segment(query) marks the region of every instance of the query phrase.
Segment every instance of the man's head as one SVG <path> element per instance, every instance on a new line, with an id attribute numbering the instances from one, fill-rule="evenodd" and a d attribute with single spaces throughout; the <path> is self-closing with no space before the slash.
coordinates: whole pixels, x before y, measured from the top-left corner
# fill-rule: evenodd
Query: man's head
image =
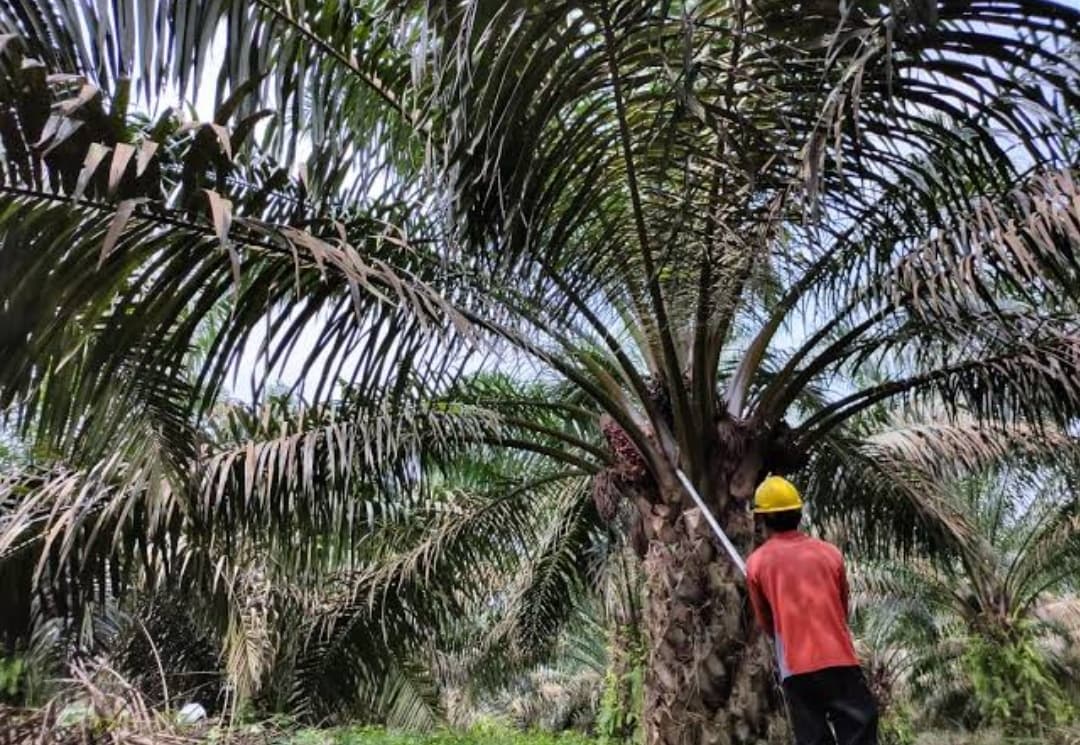
<path id="1" fill-rule="evenodd" d="M 801 520 L 803 503 L 796 487 L 784 478 L 777 476 L 769 476 L 760 484 L 755 492 L 753 510 L 768 532 L 773 533 L 784 532 L 797 529 Z"/>
<path id="2" fill-rule="evenodd" d="M 764 524 L 765 529 L 771 534 L 796 530 L 799 526 L 801 521 L 802 513 L 801 509 L 796 509 L 779 512 L 763 514 L 760 518 Z"/>

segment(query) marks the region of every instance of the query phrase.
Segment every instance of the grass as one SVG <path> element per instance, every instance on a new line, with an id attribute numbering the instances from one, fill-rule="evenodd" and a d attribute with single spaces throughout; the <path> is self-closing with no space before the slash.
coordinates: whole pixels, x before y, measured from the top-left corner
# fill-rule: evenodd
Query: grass
<path id="1" fill-rule="evenodd" d="M 594 745 L 597 741 L 578 734 L 568 733 L 557 734 L 538 732 L 525 733 L 494 727 L 480 727 L 465 732 L 443 731 L 423 734 L 389 731 L 376 728 L 354 727 L 328 730 L 304 730 L 290 736 L 279 745 L 476 745 L 480 743 L 487 745 Z"/>
<path id="2" fill-rule="evenodd" d="M 325 730 L 302 730 L 273 745 L 600 745 L 600 740 L 570 733 L 519 732 L 500 727 L 480 727 L 467 731 L 443 731 L 424 734 L 389 731 L 371 727 L 354 727 Z M 1052 736 L 1033 738 L 1006 738 L 993 732 L 967 734 L 949 733 L 923 733 L 915 738 L 914 745 L 1080 745 L 1080 729 L 1070 728 L 1055 732 Z"/>
<path id="3" fill-rule="evenodd" d="M 954 733 L 935 733 L 931 732 L 918 735 L 914 741 L 914 745 L 1080 745 L 1080 729 L 1074 728 L 1066 728 L 1050 732 L 1043 736 L 1021 737 L 1006 737 L 998 733 L 990 731 L 964 734 Z"/>

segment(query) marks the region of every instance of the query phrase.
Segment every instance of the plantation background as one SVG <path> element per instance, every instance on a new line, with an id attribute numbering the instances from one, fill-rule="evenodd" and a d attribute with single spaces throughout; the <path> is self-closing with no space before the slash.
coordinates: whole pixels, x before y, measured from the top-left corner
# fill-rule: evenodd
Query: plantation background
<path id="1" fill-rule="evenodd" d="M 852 593 L 850 623 L 888 743 L 1080 743 L 1080 439 L 1080 6 L 1074 0 L 662 0 L 290 0 L 0 0 L 0 743 L 244 743 L 761 745 L 791 741 L 767 643 L 749 616 L 744 584 L 683 489 L 685 474 L 744 557 L 763 540 L 747 509 L 755 487 L 770 472 L 788 475 L 806 496 L 805 529 L 844 551 Z"/>

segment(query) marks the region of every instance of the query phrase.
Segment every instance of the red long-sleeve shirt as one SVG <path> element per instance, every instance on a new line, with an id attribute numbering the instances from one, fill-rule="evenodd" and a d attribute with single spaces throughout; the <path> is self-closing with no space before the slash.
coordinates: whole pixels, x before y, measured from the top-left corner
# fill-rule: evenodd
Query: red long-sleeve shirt
<path id="1" fill-rule="evenodd" d="M 775 535 L 750 555 L 747 566 L 747 578 L 751 603 L 759 625 L 774 638 L 782 678 L 833 667 L 854 666 L 859 665 L 847 623 L 848 587 L 842 555 L 835 546 L 797 531 L 790 531 Z"/>

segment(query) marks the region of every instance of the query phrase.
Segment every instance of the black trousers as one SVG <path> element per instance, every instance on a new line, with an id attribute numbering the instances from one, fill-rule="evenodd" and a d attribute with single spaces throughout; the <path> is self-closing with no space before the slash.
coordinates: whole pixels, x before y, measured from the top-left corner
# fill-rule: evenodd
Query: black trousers
<path id="1" fill-rule="evenodd" d="M 794 730 L 796 745 L 877 745 L 878 708 L 859 667 L 836 667 L 810 673 L 791 676 L 782 683 Z"/>

